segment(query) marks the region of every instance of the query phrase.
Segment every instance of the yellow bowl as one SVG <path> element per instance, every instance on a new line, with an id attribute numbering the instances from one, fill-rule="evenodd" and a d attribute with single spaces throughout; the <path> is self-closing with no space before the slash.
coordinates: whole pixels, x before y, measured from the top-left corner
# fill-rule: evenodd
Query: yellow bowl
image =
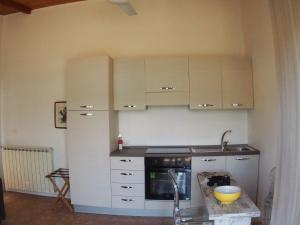
<path id="1" fill-rule="evenodd" d="M 221 202 L 221 204 L 231 204 L 236 201 L 236 200 L 240 198 L 241 192 L 241 191 L 240 187 L 234 186 L 219 186 L 214 189 L 214 194 L 215 198 Z"/>

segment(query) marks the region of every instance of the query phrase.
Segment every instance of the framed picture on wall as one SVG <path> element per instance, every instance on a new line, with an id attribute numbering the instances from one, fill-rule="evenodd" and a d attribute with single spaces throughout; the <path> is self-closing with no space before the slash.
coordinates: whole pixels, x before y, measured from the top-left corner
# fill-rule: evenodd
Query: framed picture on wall
<path id="1" fill-rule="evenodd" d="M 55 124 L 55 128 L 66 129 L 67 127 L 67 114 L 66 101 L 56 101 L 54 105 L 54 114 Z"/>

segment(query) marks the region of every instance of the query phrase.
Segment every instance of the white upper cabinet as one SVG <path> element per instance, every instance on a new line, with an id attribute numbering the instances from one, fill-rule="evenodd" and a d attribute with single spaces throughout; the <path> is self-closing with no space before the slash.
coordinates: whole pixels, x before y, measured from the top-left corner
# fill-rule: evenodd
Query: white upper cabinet
<path id="1" fill-rule="evenodd" d="M 253 83 L 251 59 L 247 57 L 190 56 L 159 56 L 155 57 L 143 57 L 119 58 L 114 61 L 114 110 L 144 110 L 147 106 L 182 106 L 189 105 L 191 109 L 205 110 L 210 109 L 249 109 L 253 108 Z M 89 94 L 77 96 L 78 92 L 74 91 L 74 96 L 81 101 L 75 105 L 80 104 L 84 106 L 91 103 L 85 103 L 81 99 Z M 82 74 L 80 65 L 75 65 L 73 74 Z M 80 79 L 74 79 L 73 82 L 80 82 Z M 72 102 L 68 104 L 72 107 Z"/>
<path id="2" fill-rule="evenodd" d="M 222 66 L 220 58 L 216 57 L 198 56 L 190 56 L 189 59 L 189 67 L 190 89 L 190 109 L 222 109 Z"/>
<path id="3" fill-rule="evenodd" d="M 189 99 L 189 88 L 188 65 L 188 57 L 146 57 L 145 62 L 146 84 L 146 104 L 149 105 L 188 105 Z"/>
<path id="4" fill-rule="evenodd" d="M 253 86 L 252 67 L 251 60 L 246 57 L 227 57 L 222 59 L 222 85 L 223 107 L 225 109 L 248 109 L 253 108 Z"/>
<path id="5" fill-rule="evenodd" d="M 66 84 L 67 102 L 67 106 L 68 110 L 108 110 L 111 108 L 110 99 L 112 96 L 110 85 L 110 79 L 112 79 L 111 68 L 111 61 L 109 57 L 105 56 L 93 56 L 95 57 L 90 57 L 78 59 L 75 59 L 68 61 L 66 69 Z"/>
<path id="6" fill-rule="evenodd" d="M 145 61 L 143 57 L 138 58 L 133 57 L 129 58 L 120 58 L 114 59 L 114 110 L 146 110 L 145 101 Z"/>

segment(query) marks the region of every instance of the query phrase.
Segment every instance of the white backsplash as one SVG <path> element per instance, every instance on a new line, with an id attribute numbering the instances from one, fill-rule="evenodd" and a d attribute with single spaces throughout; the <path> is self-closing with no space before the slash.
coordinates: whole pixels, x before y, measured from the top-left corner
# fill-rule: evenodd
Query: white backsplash
<path id="1" fill-rule="evenodd" d="M 137 145 L 212 145 L 219 144 L 222 133 L 228 129 L 233 129 L 232 133 L 228 134 L 227 138 L 231 144 L 235 144 L 248 143 L 248 130 L 247 111 L 194 111 L 190 110 L 186 107 L 150 107 L 145 111 L 126 112 L 126 111 L 119 112 L 119 132 L 123 135 L 125 143 L 123 144 L 132 146 Z"/>

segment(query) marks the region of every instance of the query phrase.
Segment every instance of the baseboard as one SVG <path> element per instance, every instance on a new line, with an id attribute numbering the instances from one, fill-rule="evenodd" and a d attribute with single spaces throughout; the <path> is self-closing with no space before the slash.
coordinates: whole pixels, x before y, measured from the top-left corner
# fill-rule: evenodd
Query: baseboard
<path id="1" fill-rule="evenodd" d="M 47 193 L 35 192 L 31 192 L 21 191 L 13 189 L 8 189 L 4 191 L 9 192 L 19 193 L 33 195 L 41 196 L 50 197 L 56 197 L 57 195 L 58 194 L 51 192 L 53 193 Z"/>
<path id="2" fill-rule="evenodd" d="M 74 205 L 74 208 L 75 212 L 84 213 L 103 214 L 114 215 L 133 216 L 140 216 L 159 217 L 172 217 L 172 210 L 158 210 L 138 209 L 118 209 L 114 208 L 96 207 L 90 206 Z"/>

